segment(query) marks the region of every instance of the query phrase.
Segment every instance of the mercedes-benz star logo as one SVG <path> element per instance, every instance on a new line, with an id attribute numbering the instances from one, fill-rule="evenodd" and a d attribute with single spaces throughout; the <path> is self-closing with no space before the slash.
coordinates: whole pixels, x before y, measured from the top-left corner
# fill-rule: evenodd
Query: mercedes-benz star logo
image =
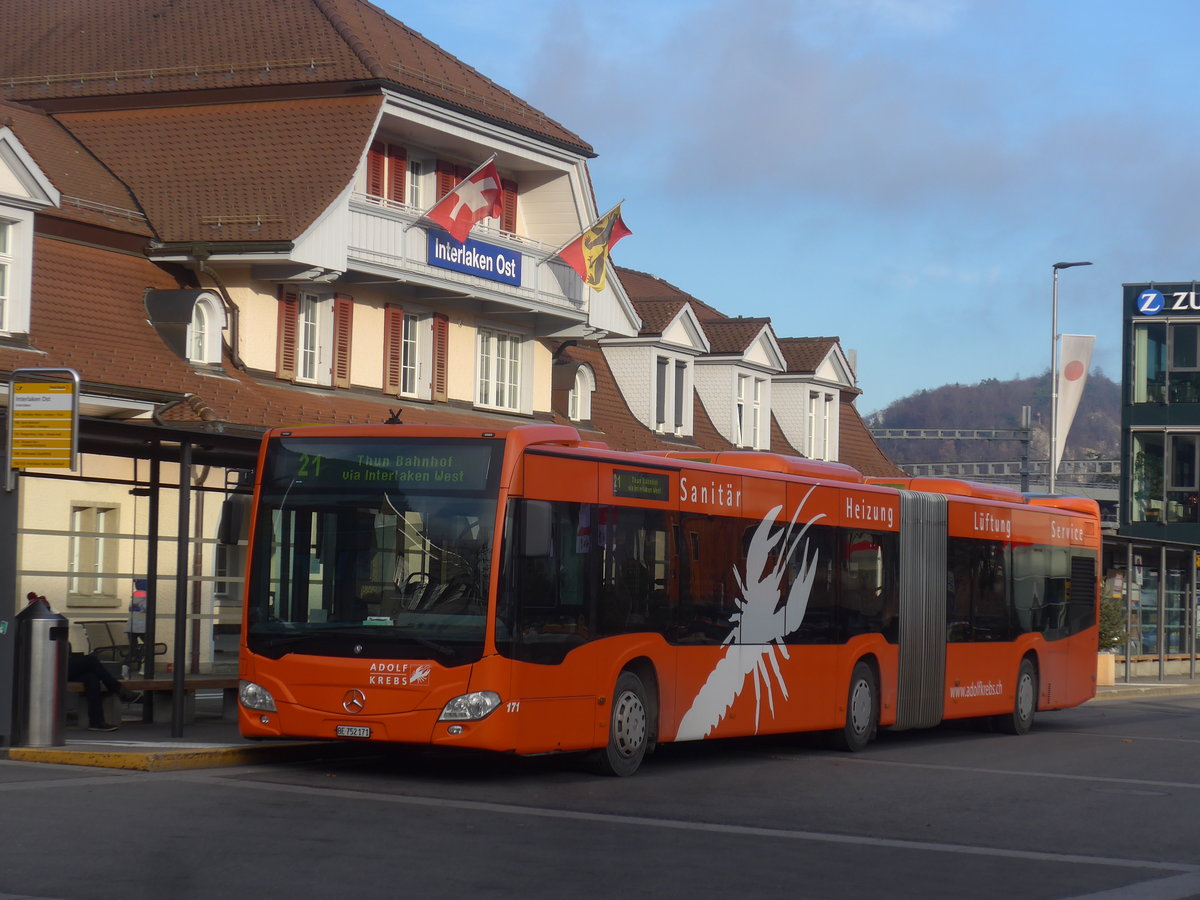
<path id="1" fill-rule="evenodd" d="M 355 714 L 360 713 L 365 707 L 366 698 L 363 692 L 357 689 L 353 689 L 346 692 L 343 698 L 342 706 L 348 713 Z"/>

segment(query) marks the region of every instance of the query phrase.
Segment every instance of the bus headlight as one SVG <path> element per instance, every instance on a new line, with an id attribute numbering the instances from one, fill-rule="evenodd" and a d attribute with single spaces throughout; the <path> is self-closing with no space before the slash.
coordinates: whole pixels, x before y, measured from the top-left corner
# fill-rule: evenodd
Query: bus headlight
<path id="1" fill-rule="evenodd" d="M 239 699 L 242 705 L 248 709 L 276 712 L 276 704 L 271 694 L 264 687 L 251 681 L 241 680 L 239 684 Z"/>
<path id="2" fill-rule="evenodd" d="M 448 702 L 439 717 L 439 721 L 477 721 L 485 718 L 498 708 L 501 702 L 500 695 L 492 691 L 479 691 L 458 696 Z"/>

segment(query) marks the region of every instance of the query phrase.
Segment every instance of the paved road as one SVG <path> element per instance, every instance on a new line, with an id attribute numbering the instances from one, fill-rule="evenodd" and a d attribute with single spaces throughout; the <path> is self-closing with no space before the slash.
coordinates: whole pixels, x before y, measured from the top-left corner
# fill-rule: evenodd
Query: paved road
<path id="1" fill-rule="evenodd" d="M 607 779 L 585 774 L 569 759 L 522 760 L 400 752 L 374 758 L 177 772 L 138 772 L 0 761 L 0 898 L 417 897 L 970 897 L 1127 897 L 1162 900 L 1200 895 L 1200 849 L 1193 815 L 1200 797 L 1200 696 L 1179 696 L 1088 704 L 1080 709 L 1040 715 L 1033 734 L 1017 739 L 960 725 L 927 732 L 886 734 L 863 755 L 831 753 L 814 737 L 666 747 L 632 779 Z"/>

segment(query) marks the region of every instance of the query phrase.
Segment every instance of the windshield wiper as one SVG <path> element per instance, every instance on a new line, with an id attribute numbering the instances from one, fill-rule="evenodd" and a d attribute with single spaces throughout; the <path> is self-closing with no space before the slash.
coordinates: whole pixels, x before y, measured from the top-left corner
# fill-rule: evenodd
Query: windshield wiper
<path id="1" fill-rule="evenodd" d="M 447 658 L 452 658 L 456 655 L 456 651 L 450 647 L 421 636 L 400 626 L 394 625 L 376 625 L 374 626 L 352 626 L 348 628 L 326 633 L 337 635 L 350 635 L 362 637 L 376 638 L 382 634 L 386 634 L 402 638 L 432 651 L 438 655 Z"/>
<path id="2" fill-rule="evenodd" d="M 273 651 L 281 651 L 278 656 L 297 645 L 312 641 L 326 641 L 346 637 L 357 637 L 377 639 L 383 637 L 396 637 L 416 644 L 432 652 L 438 657 L 448 660 L 454 659 L 457 654 L 454 648 L 434 641 L 395 625 L 361 626 L 354 626 L 326 628 L 322 630 L 298 634 L 284 634 L 276 635 L 260 632 L 252 632 L 253 636 L 262 639 L 268 648 Z"/>

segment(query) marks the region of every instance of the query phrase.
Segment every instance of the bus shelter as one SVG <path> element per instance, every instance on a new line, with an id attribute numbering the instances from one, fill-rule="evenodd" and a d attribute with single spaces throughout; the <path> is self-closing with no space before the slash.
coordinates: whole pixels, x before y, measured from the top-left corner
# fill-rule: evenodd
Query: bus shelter
<path id="1" fill-rule="evenodd" d="M 183 735 L 185 677 L 201 670 L 201 624 L 214 622 L 211 597 L 217 584 L 224 594 L 223 617 L 236 622 L 242 581 L 239 546 L 261 434 L 248 430 L 237 433 L 199 426 L 81 417 L 79 427 L 79 464 L 77 470 L 23 470 L 12 481 L 12 490 L 0 491 L 0 570 L 13 573 L 0 584 L 0 604 L 15 614 L 30 589 L 49 597 L 55 609 L 80 624 L 126 619 L 134 585 L 144 588 L 144 626 L 149 649 L 128 677 L 149 679 L 171 673 L 171 735 Z M 7 410 L 0 410 L 0 436 L 7 437 Z M 143 711 L 147 719 L 154 714 L 150 700 Z M 215 572 L 211 561 L 226 563 Z M 164 654 L 156 659 L 156 645 Z"/>

